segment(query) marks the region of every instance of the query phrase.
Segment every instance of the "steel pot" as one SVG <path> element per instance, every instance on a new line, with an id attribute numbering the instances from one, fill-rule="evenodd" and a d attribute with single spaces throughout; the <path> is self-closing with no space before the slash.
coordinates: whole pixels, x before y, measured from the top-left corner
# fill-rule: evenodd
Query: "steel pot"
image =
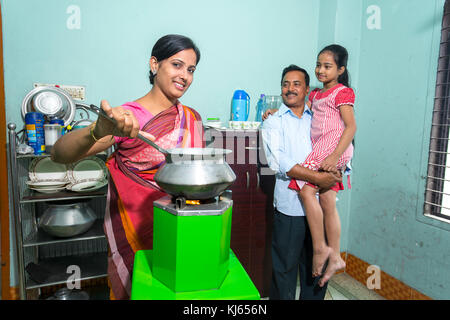
<path id="1" fill-rule="evenodd" d="M 78 200 L 75 202 L 71 200 L 66 201 L 48 202 L 49 207 L 44 212 L 40 218 L 38 224 L 40 228 L 49 234 L 58 237 L 71 237 L 82 233 L 88 230 L 94 223 L 96 219 L 96 216 L 94 212 L 86 203 L 90 200 L 82 201 Z"/>
<path id="2" fill-rule="evenodd" d="M 166 192 L 171 195 L 176 197 L 181 196 L 187 199 L 208 199 L 220 194 L 237 179 L 233 171 L 225 161 L 226 154 L 231 153 L 231 150 L 212 148 L 174 148 L 165 151 L 166 161 L 159 169 L 154 177 L 157 184 Z"/>

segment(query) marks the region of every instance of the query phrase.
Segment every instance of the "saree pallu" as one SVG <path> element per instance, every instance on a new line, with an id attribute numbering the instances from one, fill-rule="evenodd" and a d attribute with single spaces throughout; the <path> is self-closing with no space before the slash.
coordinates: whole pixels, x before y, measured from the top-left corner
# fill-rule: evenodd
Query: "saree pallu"
<path id="1" fill-rule="evenodd" d="M 167 194 L 158 187 L 153 178 L 157 170 L 165 161 L 164 155 L 138 139 L 131 139 L 118 145 L 115 151 L 108 160 L 106 164 L 110 172 L 104 228 L 109 245 L 108 264 L 108 281 L 111 291 L 111 299 L 129 299 L 131 292 L 131 280 L 135 251 L 152 249 L 153 241 L 153 202 Z M 142 129 L 156 137 L 155 143 L 166 149 L 182 147 L 204 147 L 203 132 L 199 114 L 188 107 L 177 104 L 155 116 L 144 125 Z"/>

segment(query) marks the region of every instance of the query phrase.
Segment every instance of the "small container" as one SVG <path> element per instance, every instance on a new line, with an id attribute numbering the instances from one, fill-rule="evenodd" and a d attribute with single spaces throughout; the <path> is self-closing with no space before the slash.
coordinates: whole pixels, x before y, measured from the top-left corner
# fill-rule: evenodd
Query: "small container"
<path id="1" fill-rule="evenodd" d="M 51 151 L 52 147 L 57 140 L 62 136 L 62 126 L 59 124 L 46 124 L 44 125 L 45 139 L 45 149 L 48 154 Z"/>
<path id="2" fill-rule="evenodd" d="M 234 129 L 242 129 L 243 127 L 243 122 L 245 121 L 229 121 L 229 128 Z"/>
<path id="3" fill-rule="evenodd" d="M 220 118 L 207 118 L 207 122 L 206 124 L 211 127 L 219 129 L 222 127 L 222 121 L 221 123 Z"/>
<path id="4" fill-rule="evenodd" d="M 52 124 L 57 124 L 61 125 L 62 129 L 62 133 L 60 134 L 64 135 L 66 132 L 66 128 L 64 126 L 64 120 L 60 119 L 51 119 L 49 123 Z"/>
<path id="5" fill-rule="evenodd" d="M 43 114 L 38 112 L 30 112 L 25 114 L 25 123 L 28 140 L 28 144 L 34 149 L 34 154 L 39 155 L 45 152 L 44 122 L 45 120 Z"/>

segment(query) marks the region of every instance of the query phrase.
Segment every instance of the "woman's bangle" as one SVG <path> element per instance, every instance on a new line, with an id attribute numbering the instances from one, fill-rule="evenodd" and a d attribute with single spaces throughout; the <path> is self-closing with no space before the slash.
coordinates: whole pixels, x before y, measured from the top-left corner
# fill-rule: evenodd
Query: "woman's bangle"
<path id="1" fill-rule="evenodd" d="M 96 121 L 94 122 L 90 125 L 90 135 L 94 141 L 94 142 L 98 142 L 101 138 L 96 138 L 94 134 L 94 130 L 96 125 Z M 111 136 L 111 140 L 113 140 L 114 136 L 112 134 Z"/>
<path id="2" fill-rule="evenodd" d="M 94 122 L 90 125 L 90 136 L 93 138 L 94 142 L 97 142 L 99 139 L 96 138 L 93 131 L 94 131 L 94 129 L 96 125 L 96 121 Z"/>

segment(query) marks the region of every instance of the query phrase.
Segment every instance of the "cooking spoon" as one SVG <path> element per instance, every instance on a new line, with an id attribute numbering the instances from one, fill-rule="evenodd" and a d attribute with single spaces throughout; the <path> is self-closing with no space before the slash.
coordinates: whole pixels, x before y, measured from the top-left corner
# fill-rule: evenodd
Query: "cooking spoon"
<path id="1" fill-rule="evenodd" d="M 167 157 L 170 153 L 165 149 L 159 146 L 149 139 L 143 136 L 142 134 L 138 133 L 137 138 L 146 143 L 150 145 L 156 149 Z M 89 106 L 91 111 L 108 120 L 114 124 L 116 124 L 117 123 L 115 119 L 111 118 L 107 115 L 103 109 L 92 104 Z"/>

